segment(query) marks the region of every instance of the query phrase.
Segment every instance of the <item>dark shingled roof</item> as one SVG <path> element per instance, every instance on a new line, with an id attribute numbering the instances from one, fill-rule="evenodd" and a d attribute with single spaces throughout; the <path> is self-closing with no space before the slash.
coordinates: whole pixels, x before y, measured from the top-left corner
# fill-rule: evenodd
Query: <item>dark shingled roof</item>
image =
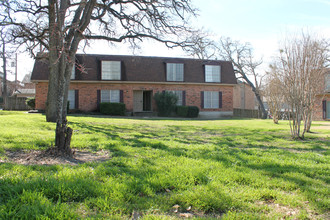
<path id="1" fill-rule="evenodd" d="M 204 65 L 221 65 L 221 84 L 237 84 L 232 64 L 228 61 L 208 60 L 203 60 L 184 58 L 155 57 L 141 56 L 106 55 L 82 54 L 76 54 L 76 62 L 85 68 L 85 72 L 81 72 L 81 67 L 76 66 L 75 73 L 75 80 L 88 81 L 96 81 L 101 80 L 101 61 L 121 61 L 122 77 L 122 81 L 156 82 L 166 82 L 166 63 L 184 63 L 184 82 L 191 83 L 205 83 L 204 75 Z M 31 79 L 35 81 L 42 80 L 48 80 L 48 63 L 46 59 L 37 59 L 34 66 Z"/>

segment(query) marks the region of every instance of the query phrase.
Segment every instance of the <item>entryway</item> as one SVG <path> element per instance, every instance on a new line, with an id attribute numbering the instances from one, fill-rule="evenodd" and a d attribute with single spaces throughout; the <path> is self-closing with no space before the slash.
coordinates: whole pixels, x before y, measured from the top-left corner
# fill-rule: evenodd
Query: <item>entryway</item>
<path id="1" fill-rule="evenodd" d="M 133 111 L 136 112 L 152 112 L 152 91 L 136 90 L 134 90 L 133 93 Z"/>

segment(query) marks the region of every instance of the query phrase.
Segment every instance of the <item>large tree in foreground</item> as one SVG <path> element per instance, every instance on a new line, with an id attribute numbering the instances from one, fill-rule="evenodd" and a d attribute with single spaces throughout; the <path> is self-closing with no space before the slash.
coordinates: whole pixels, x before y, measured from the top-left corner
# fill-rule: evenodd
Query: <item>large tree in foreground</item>
<path id="1" fill-rule="evenodd" d="M 66 114 L 66 107 L 71 71 L 75 62 L 75 56 L 82 41 L 87 42 L 91 40 L 104 40 L 112 42 L 128 41 L 133 45 L 145 38 L 153 39 L 165 43 L 168 47 L 183 46 L 186 42 L 184 37 L 189 30 L 187 24 L 187 17 L 196 14 L 190 5 L 191 0 L 47 0 L 31 0 L 27 1 L 1 0 L 0 5 L 2 25 L 12 26 L 12 34 L 18 43 L 26 45 L 30 52 L 35 53 L 40 45 L 47 52 L 49 65 L 49 82 L 46 113 L 47 121 L 57 121 L 55 145 L 62 152 L 71 154 L 70 143 L 72 131 L 67 125 Z"/>
<path id="2" fill-rule="evenodd" d="M 218 46 L 220 59 L 221 58 L 225 60 L 231 61 L 234 67 L 234 70 L 238 77 L 244 80 L 252 89 L 255 95 L 259 105 L 262 114 L 262 118 L 265 119 L 267 118 L 267 114 L 262 100 L 261 91 L 260 87 L 261 87 L 262 76 L 258 73 L 257 68 L 262 64 L 262 60 L 256 60 L 253 56 L 253 50 L 250 44 L 248 43 L 243 44 L 238 41 L 234 41 L 229 38 L 221 38 Z M 254 82 L 250 81 L 251 78 Z"/>

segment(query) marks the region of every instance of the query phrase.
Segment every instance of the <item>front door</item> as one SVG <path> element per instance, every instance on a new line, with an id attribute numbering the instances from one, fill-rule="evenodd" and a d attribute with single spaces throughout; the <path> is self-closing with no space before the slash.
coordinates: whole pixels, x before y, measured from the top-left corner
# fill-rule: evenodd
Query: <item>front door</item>
<path id="1" fill-rule="evenodd" d="M 143 111 L 152 111 L 151 102 L 152 104 L 152 91 L 143 91 Z"/>
<path id="2" fill-rule="evenodd" d="M 133 111 L 136 112 L 142 112 L 143 110 L 143 91 L 141 90 L 137 90 L 133 91 Z"/>
<path id="3" fill-rule="evenodd" d="M 133 90 L 133 111 L 135 112 L 152 111 L 152 91 L 135 90 L 134 92 Z"/>

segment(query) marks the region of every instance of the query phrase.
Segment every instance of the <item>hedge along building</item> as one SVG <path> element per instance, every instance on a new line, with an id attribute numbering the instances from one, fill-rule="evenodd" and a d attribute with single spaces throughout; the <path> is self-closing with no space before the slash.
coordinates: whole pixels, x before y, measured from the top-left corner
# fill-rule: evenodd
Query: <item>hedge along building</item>
<path id="1" fill-rule="evenodd" d="M 72 72 L 68 98 L 69 102 L 69 108 L 85 112 L 98 111 L 100 102 L 121 102 L 125 104 L 128 113 L 152 112 L 157 111 L 153 97 L 155 93 L 165 91 L 172 91 L 179 97 L 177 105 L 196 106 L 200 108 L 200 117 L 214 117 L 229 116 L 233 115 L 233 88 L 236 83 L 234 71 L 231 62 L 214 60 L 204 60 L 181 58 L 134 56 L 104 55 L 76 54 L 75 67 Z M 49 72 L 47 59 L 43 58 L 37 58 L 32 73 L 31 79 L 36 85 L 36 109 L 43 110 L 46 108 L 46 104 L 48 85 L 48 78 Z"/>

